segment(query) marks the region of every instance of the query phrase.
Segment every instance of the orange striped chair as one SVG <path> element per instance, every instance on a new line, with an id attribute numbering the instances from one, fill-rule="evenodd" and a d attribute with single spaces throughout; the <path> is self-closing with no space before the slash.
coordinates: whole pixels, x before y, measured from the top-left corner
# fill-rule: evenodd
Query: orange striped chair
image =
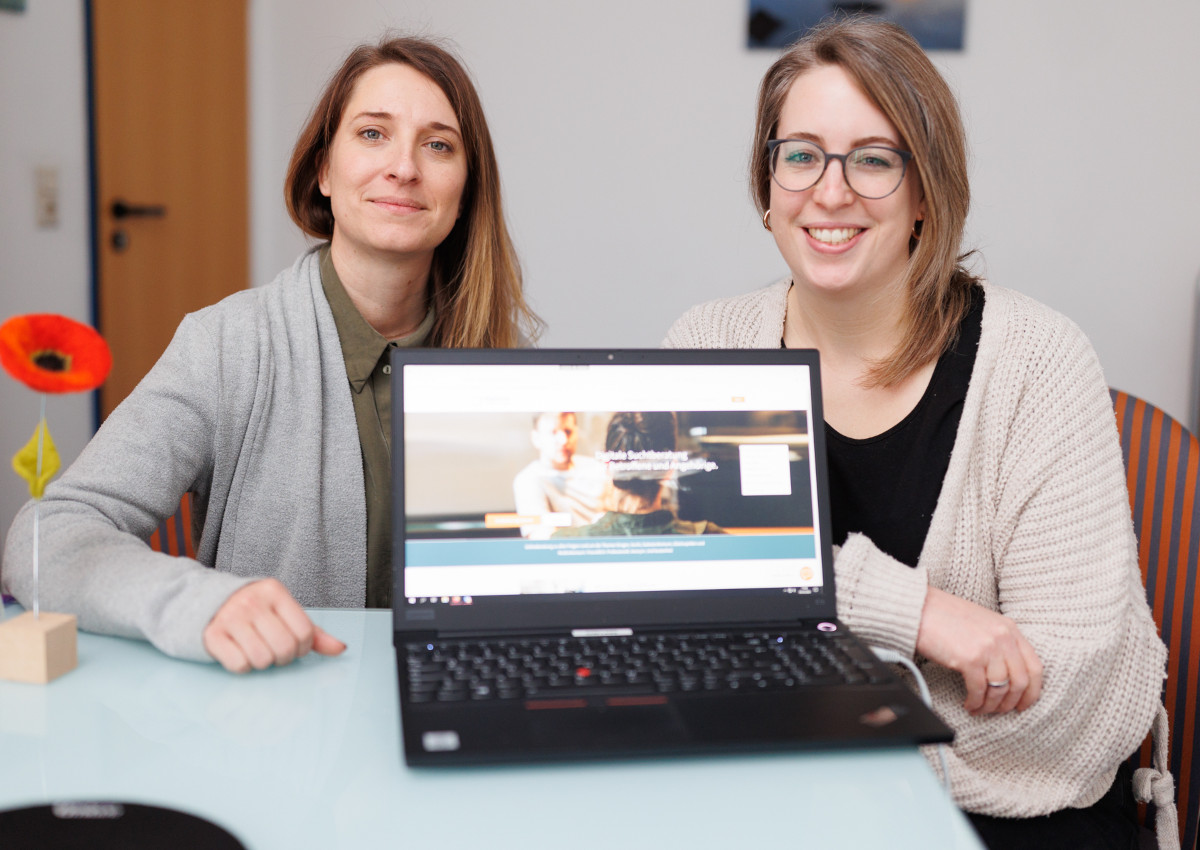
<path id="1" fill-rule="evenodd" d="M 181 500 L 180 506 L 176 513 L 164 520 L 152 534 L 148 542 L 151 547 L 158 551 L 177 556 L 195 557 L 192 533 L 191 512 L 191 493 L 185 493 Z"/>
<path id="2" fill-rule="evenodd" d="M 1200 804 L 1200 760 L 1193 759 L 1193 748 L 1198 742 L 1197 700 L 1200 683 L 1200 590 L 1197 586 L 1198 555 L 1200 551 L 1200 502 L 1197 497 L 1200 468 L 1200 442 L 1176 420 L 1145 401 L 1118 390 L 1110 389 L 1126 465 L 1128 487 L 1147 597 L 1169 653 L 1164 699 L 1169 718 L 1169 765 L 1176 782 L 1181 847 L 1196 849 Z M 1140 766 L 1149 766 L 1151 749 L 1148 741 L 1136 757 Z"/>

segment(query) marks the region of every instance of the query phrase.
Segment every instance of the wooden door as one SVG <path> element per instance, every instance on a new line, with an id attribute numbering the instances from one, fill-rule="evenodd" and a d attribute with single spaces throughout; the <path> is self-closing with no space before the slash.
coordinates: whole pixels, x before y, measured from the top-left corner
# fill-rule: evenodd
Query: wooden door
<path id="1" fill-rule="evenodd" d="M 247 57 L 245 0 L 94 0 L 90 1 L 95 158 L 99 327 L 113 350 L 114 368 L 101 393 L 101 416 L 105 418 L 147 372 L 166 347 L 183 316 L 248 285 Z"/>

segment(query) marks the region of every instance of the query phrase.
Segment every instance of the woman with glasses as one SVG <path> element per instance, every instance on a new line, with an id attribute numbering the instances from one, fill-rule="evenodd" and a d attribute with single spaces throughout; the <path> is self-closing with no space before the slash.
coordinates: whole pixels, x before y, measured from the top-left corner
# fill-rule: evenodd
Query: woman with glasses
<path id="1" fill-rule="evenodd" d="M 949 758 L 949 789 L 991 848 L 1138 846 L 1130 778 L 1122 763 L 1142 741 L 1158 711 L 1166 655 L 1142 591 L 1115 423 L 1104 378 L 1090 344 L 1073 323 L 1023 295 L 980 280 L 963 266 L 961 244 L 969 197 L 963 128 L 954 97 L 917 43 L 898 26 L 852 17 L 828 22 L 808 33 L 773 65 L 761 83 L 751 166 L 751 194 L 791 274 L 762 290 L 693 307 L 671 327 L 665 344 L 674 347 L 806 347 L 820 350 L 840 616 L 867 642 L 902 652 L 922 664 L 938 713 L 957 733 Z"/>
<path id="2" fill-rule="evenodd" d="M 540 324 L 523 300 L 520 270 L 502 212 L 498 168 L 482 105 L 466 71 L 452 54 L 426 38 L 395 38 L 354 48 L 331 78 L 293 149 L 284 190 L 290 216 L 316 243 L 270 284 L 240 293 L 185 318 L 163 357 L 107 421 L 71 468 L 47 488 L 41 509 L 42 607 L 77 614 L 82 629 L 146 639 L 173 656 L 216 661 L 237 672 L 284 664 L 310 651 L 334 655 L 345 646 L 313 625 L 301 606 L 390 607 L 391 591 L 390 351 L 393 347 L 510 347 L 522 344 Z M 6 587 L 28 607 L 33 600 L 33 510 L 26 505 L 8 535 L 3 574 Z M 197 559 L 175 558 L 150 550 L 145 540 L 192 493 Z"/>

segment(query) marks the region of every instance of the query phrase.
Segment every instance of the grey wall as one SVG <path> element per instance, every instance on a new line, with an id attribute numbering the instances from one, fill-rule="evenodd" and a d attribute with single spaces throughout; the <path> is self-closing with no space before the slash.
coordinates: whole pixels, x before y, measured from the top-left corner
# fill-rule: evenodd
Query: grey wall
<path id="1" fill-rule="evenodd" d="M 787 271 L 747 199 L 745 168 L 757 81 L 775 56 L 743 48 L 745 0 L 616 0 L 602 4 L 523 0 L 250 0 L 253 275 L 265 283 L 305 245 L 283 210 L 281 188 L 288 152 L 320 86 L 351 45 L 392 28 L 450 38 L 478 81 L 498 150 L 509 218 L 525 268 L 530 299 L 550 325 L 544 345 L 655 346 L 674 317 L 694 302 L 751 289 Z M 1193 0 L 1054 0 L 968 0 L 966 51 L 932 55 L 960 96 L 971 139 L 974 201 L 968 236 L 990 278 L 1050 304 L 1077 320 L 1095 343 L 1111 382 L 1188 419 L 1194 288 L 1200 265 L 1200 173 L 1187 146 L 1200 139 L 1199 5 Z M 24 15 L 0 15 L 0 316 L 41 309 L 88 317 L 84 86 L 80 4 L 66 0 L 37 0 Z M 15 451 L 33 431 L 33 394 L 5 379 L 0 385 L 0 456 Z M 47 161 L 62 168 L 63 223 L 53 232 L 33 228 L 32 169 Z M 50 425 L 69 459 L 82 443 L 87 408 L 81 397 L 53 401 Z M 0 529 L 6 529 L 23 490 L 5 463 L 0 471 Z"/>

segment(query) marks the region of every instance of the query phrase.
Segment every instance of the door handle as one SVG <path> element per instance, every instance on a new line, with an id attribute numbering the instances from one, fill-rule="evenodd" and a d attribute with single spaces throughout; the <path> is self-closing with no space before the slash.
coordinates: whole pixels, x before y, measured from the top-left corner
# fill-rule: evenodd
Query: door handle
<path id="1" fill-rule="evenodd" d="M 131 204 L 119 199 L 112 201 L 111 214 L 117 220 L 134 217 L 149 218 L 163 218 L 166 214 L 166 207 L 161 205 L 145 205 Z"/>

